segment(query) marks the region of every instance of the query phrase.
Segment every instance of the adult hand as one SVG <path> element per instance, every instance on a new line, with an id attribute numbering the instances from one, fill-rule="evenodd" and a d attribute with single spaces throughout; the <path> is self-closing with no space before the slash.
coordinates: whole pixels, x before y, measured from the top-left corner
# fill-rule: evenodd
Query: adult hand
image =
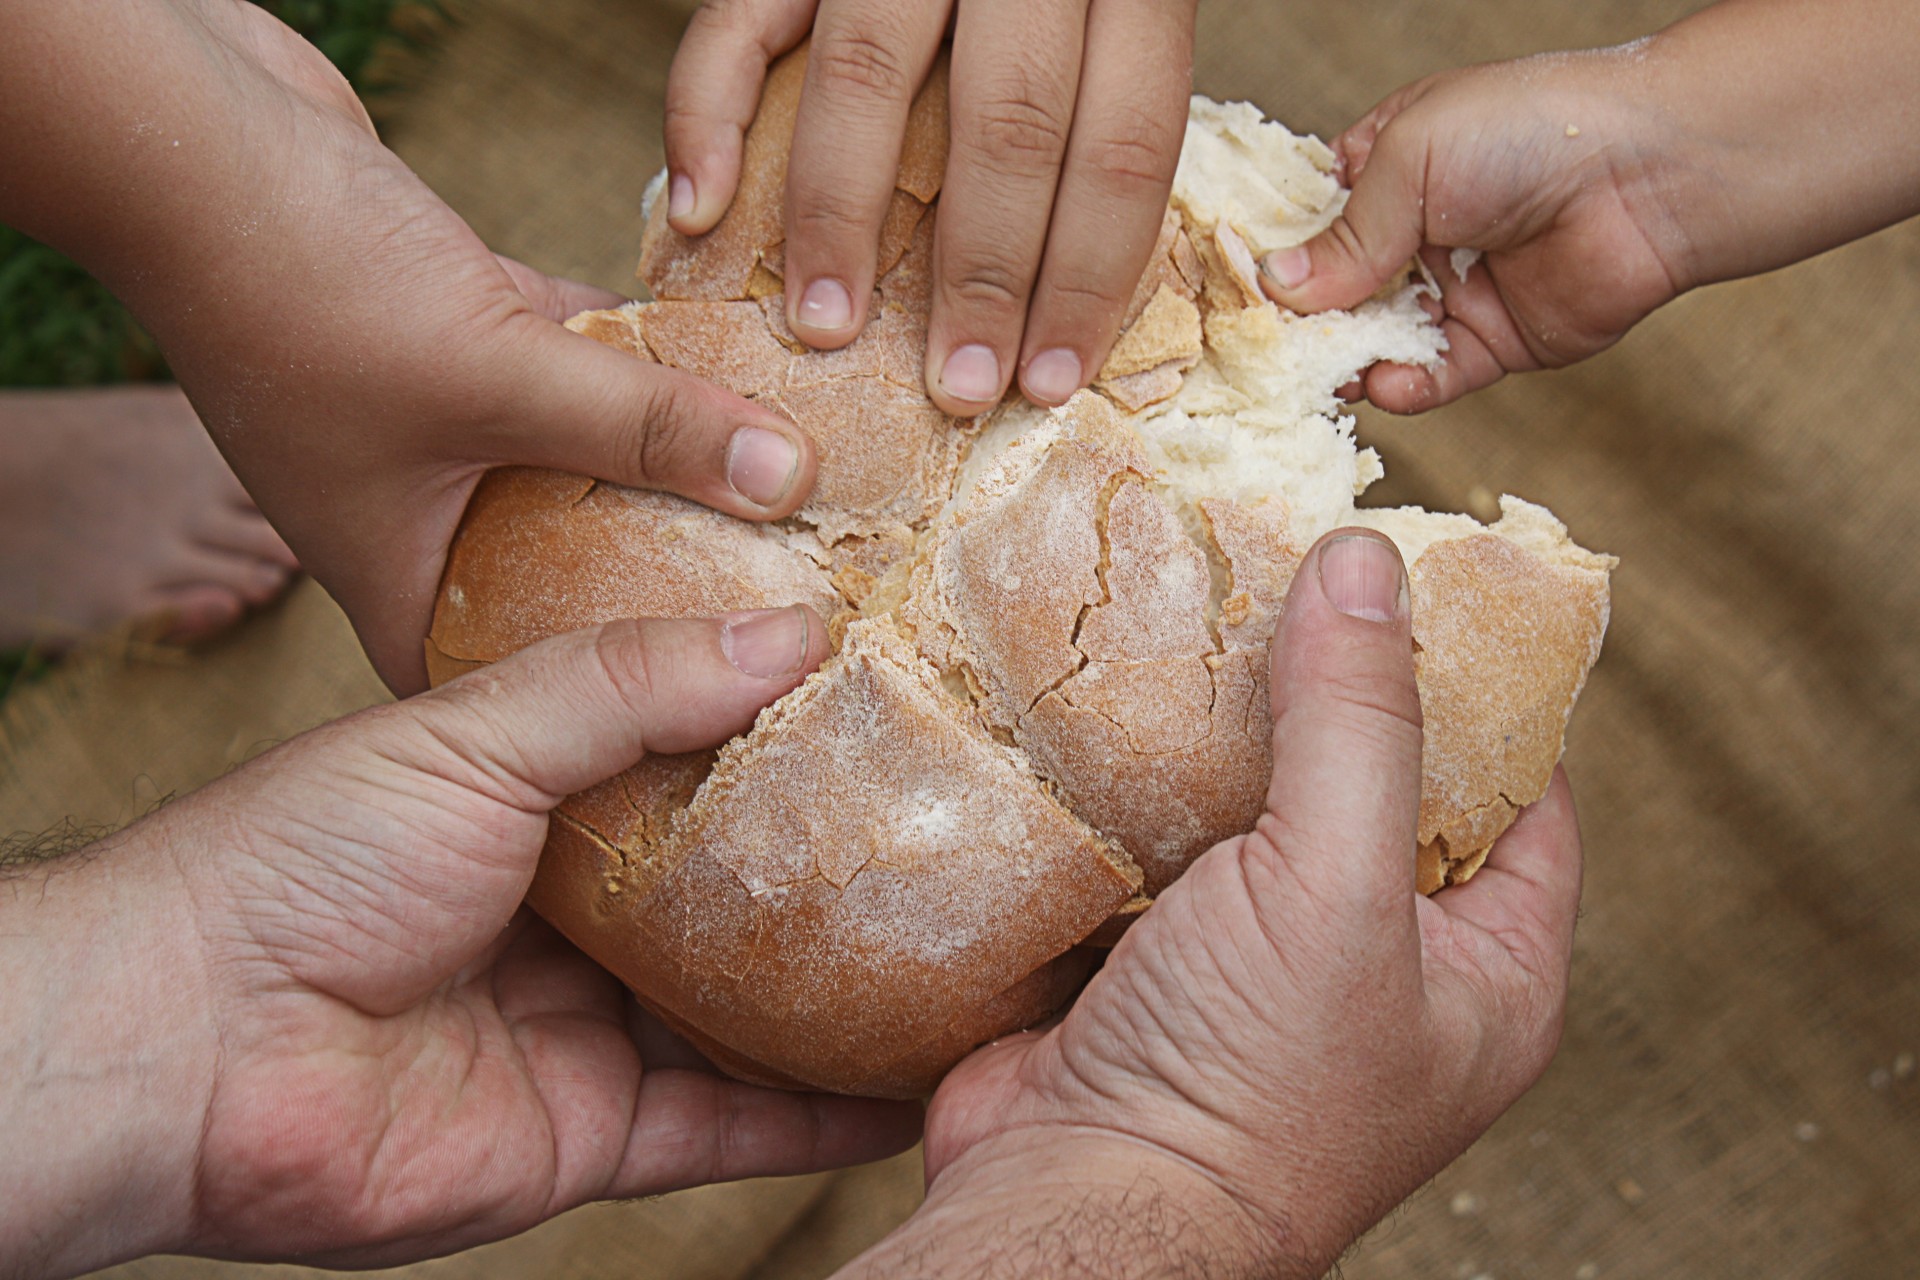
<path id="1" fill-rule="evenodd" d="M 736 191 L 745 128 L 754 116 L 766 64 L 811 34 L 812 44 L 788 171 L 786 276 L 788 324 L 814 348 L 840 348 L 858 336 L 868 317 L 881 222 L 894 188 L 909 107 L 952 26 L 951 143 L 937 226 L 935 284 L 926 368 L 929 394 L 944 411 L 968 417 L 996 404 L 1016 374 L 1029 399 L 1055 406 L 1089 383 L 1104 360 L 1160 227 L 1184 133 L 1196 0 L 1076 0 L 1054 5 L 1013 0 L 711 0 L 693 18 L 669 78 L 667 106 L 669 224 L 684 234 L 699 235 L 717 224 Z"/>
<path id="2" fill-rule="evenodd" d="M 83 5 L 14 5 L 0 62 L 0 159 L 10 176 L 0 193 L 0 216 L 53 242 L 101 276 L 154 333 L 216 443 L 302 562 L 345 607 L 380 674 L 401 694 L 425 687 L 422 649 L 447 548 L 478 478 L 492 465 L 552 466 L 635 486 L 666 489 L 749 520 L 785 517 L 802 504 L 813 478 L 809 439 L 777 414 L 677 371 L 633 360 L 561 328 L 563 317 L 622 299 L 499 259 L 378 140 L 353 92 L 320 53 L 258 7 L 240 0 L 127 0 L 104 27 Z"/>
<path id="3" fill-rule="evenodd" d="M 823 625 L 805 609 L 786 609 L 710 622 L 625 622 L 554 639 L 424 696 L 359 714 L 295 740 L 80 855 L 19 877 L 0 906 L 0 953 L 10 980 L 0 999 L 0 1144 L 11 1152 L 0 1214 L 0 1275 L 81 1270 L 149 1250 L 299 1259 L 339 1266 L 389 1265 L 507 1236 L 590 1199 L 649 1195 L 708 1181 L 813 1170 L 882 1157 L 918 1136 L 918 1106 L 763 1090 L 722 1078 L 639 1013 L 618 982 L 519 906 L 559 800 L 628 767 L 645 752 L 701 749 L 747 729 L 758 709 L 796 686 L 827 652 Z"/>
<path id="4" fill-rule="evenodd" d="M 928 1203 L 913 1221 L 854 1267 L 855 1274 L 918 1275 L 917 1259 L 938 1259 L 938 1273 L 1123 1277 L 1174 1274 L 1320 1277 L 1355 1237 L 1466 1147 L 1539 1076 L 1554 1051 L 1561 1023 L 1582 859 L 1564 776 L 1509 831 L 1471 882 L 1424 899 L 1414 891 L 1421 734 L 1404 572 L 1390 542 L 1352 530 L 1321 540 L 1295 579 L 1273 651 L 1274 772 L 1266 810 L 1251 833 L 1210 849 L 1127 935 L 1059 1026 L 984 1047 L 954 1070 L 934 1097 L 927 1119 Z"/>

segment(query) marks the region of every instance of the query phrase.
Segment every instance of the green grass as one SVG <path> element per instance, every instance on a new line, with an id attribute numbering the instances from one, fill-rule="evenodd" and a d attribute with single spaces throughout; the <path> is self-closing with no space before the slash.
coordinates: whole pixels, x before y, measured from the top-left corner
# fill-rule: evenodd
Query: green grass
<path id="1" fill-rule="evenodd" d="M 0 227 L 0 387 L 72 387 L 165 377 L 165 367 L 153 342 L 105 288 L 66 257 L 10 228 Z"/>
<path id="2" fill-rule="evenodd" d="M 16 231 L 0 225 L 0 387 L 70 387 L 167 378 L 167 368 L 154 342 L 104 287 L 66 257 Z M 448 17 L 440 0 L 260 0 L 263 6 L 314 43 L 365 97 L 375 97 L 393 87 L 379 55 L 388 50 L 423 52 L 432 20 Z M 47 662 L 36 654 L 0 652 L 0 697 L 45 671 Z"/>

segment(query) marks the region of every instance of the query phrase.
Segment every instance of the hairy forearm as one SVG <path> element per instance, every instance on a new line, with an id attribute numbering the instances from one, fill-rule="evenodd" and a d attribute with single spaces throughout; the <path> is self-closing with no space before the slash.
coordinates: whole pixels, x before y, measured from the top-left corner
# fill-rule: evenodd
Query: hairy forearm
<path id="1" fill-rule="evenodd" d="M 962 1275 L 981 1278 L 1047 1276 L 1059 1280 L 1146 1280 L 1150 1277 L 1263 1278 L 1274 1280 L 1318 1277 L 1332 1260 L 1300 1257 L 1283 1224 L 1260 1219 L 1200 1169 L 1132 1142 L 1060 1129 L 983 1142 L 939 1173 L 922 1208 L 903 1227 L 842 1271 L 840 1280 L 905 1280 Z"/>
<path id="2" fill-rule="evenodd" d="M 1687 286 L 1735 278 L 1787 265 L 1920 213 L 1920 99 L 1911 88 L 1920 53 L 1920 9 L 1909 0 L 1724 0 L 1612 59 L 1623 92 L 1641 95 L 1657 123 L 1659 160 L 1650 168 Z"/>
<path id="3" fill-rule="evenodd" d="M 13 867 L 0 882 L 0 1150 L 8 1153 L 0 1179 L 0 1277 L 67 1275 L 178 1243 L 190 1220 L 195 1150 L 208 1096 L 212 1042 L 199 966 L 186 959 L 182 941 L 192 935 L 191 913 L 157 836 L 160 824 L 151 823 L 50 863 Z"/>

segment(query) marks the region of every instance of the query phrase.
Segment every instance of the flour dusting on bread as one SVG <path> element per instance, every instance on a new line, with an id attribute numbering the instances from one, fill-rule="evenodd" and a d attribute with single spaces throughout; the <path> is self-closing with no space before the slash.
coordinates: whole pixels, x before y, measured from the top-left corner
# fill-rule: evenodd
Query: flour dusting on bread
<path id="1" fill-rule="evenodd" d="M 1195 98 L 1171 202 L 1117 341 L 1090 389 L 1052 412 L 1014 400 L 977 420 L 950 419 L 930 403 L 922 382 L 946 133 L 944 64 L 917 100 L 885 226 L 870 326 L 841 351 L 810 352 L 784 326 L 781 193 L 806 49 L 771 70 L 733 208 L 708 237 L 678 237 L 653 198 L 641 266 L 657 301 L 575 317 L 568 327 L 609 346 L 711 379 L 784 413 L 815 440 L 820 475 L 806 507 L 782 526 L 748 526 L 668 497 L 542 473 L 501 472 L 483 482 L 455 543 L 428 646 L 436 680 L 496 659 L 550 632 L 636 614 L 691 616 L 804 601 L 828 620 L 837 655 L 718 754 L 655 759 L 562 805 L 529 901 L 726 1071 L 766 1083 L 893 1096 L 923 1095 L 974 1044 L 1039 1021 L 1068 999 L 1088 967 L 1081 943 L 1109 945 L 1212 844 L 1251 826 L 1272 770 L 1268 648 L 1291 581 L 1315 538 L 1345 524 L 1390 536 L 1407 560 L 1427 743 L 1420 810 L 1419 889 L 1428 893 L 1471 876 L 1520 809 L 1543 794 L 1606 625 L 1610 558 L 1581 550 L 1547 511 L 1510 498 L 1491 527 L 1467 516 L 1357 505 L 1383 465 L 1358 443 L 1338 390 L 1375 361 L 1432 365 L 1446 349 L 1411 277 L 1349 312 L 1296 316 L 1263 298 L 1254 265 L 1261 253 L 1303 242 L 1337 218 L 1346 201 L 1333 152 L 1240 105 Z"/>

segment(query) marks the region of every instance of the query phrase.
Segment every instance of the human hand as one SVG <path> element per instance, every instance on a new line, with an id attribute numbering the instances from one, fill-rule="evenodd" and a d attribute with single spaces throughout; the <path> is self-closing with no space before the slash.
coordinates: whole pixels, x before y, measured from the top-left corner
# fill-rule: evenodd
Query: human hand
<path id="1" fill-rule="evenodd" d="M 1606 350 L 1647 315 L 1691 286 L 1687 253 L 1652 172 L 1660 129 L 1640 98 L 1620 86 L 1635 73 L 1630 54 L 1609 51 L 1551 64 L 1533 60 L 1476 67 L 1429 77 L 1388 97 L 1336 140 L 1335 149 L 1353 192 L 1343 215 L 1308 244 L 1267 254 L 1261 269 L 1262 288 L 1281 305 L 1303 312 L 1353 307 L 1397 275 L 1417 253 L 1441 286 L 1442 298 L 1427 305 L 1450 341 L 1444 361 L 1433 369 L 1383 364 L 1363 374 L 1363 392 L 1376 406 L 1402 414 L 1430 409 L 1492 384 L 1508 373 L 1562 367 Z M 1485 255 L 1460 278 L 1454 254 L 1471 250 Z"/>
<path id="2" fill-rule="evenodd" d="M 562 329 L 560 319 L 622 299 L 497 258 L 376 136 L 356 97 L 318 51 L 255 5 L 237 0 L 135 0 L 117 9 L 111 41 L 82 6 L 27 6 L 0 57 L 8 92 L 0 106 L 0 159 L 14 178 L 0 195 L 0 215 L 56 243 L 101 276 L 154 333 L 216 443 L 303 564 L 344 606 L 379 673 L 401 694 L 425 687 L 422 649 L 446 552 L 477 479 L 493 465 L 541 465 L 678 493 L 735 516 L 759 520 L 788 516 L 807 496 L 815 467 L 809 439 L 778 414 L 677 371 L 631 358 Z"/>
<path id="3" fill-rule="evenodd" d="M 1579 836 L 1564 776 L 1510 828 L 1472 881 L 1424 899 L 1415 892 L 1416 825 L 1421 773 L 1421 729 L 1404 571 L 1390 542 L 1350 531 L 1321 540 L 1295 578 L 1273 650 L 1274 772 L 1266 810 L 1251 833 L 1212 848 L 1131 929 L 1060 1025 L 981 1048 L 950 1075 L 933 1098 L 927 1120 L 928 1203 L 919 1216 L 853 1268 L 856 1274 L 910 1275 L 923 1257 L 967 1274 L 1321 1276 L 1350 1241 L 1466 1147 L 1541 1074 L 1558 1044 L 1581 867 Z"/>
<path id="4" fill-rule="evenodd" d="M 0 955 L 7 959 L 0 1143 L 15 1154 L 0 1175 L 0 1275 L 83 1269 L 152 1250 L 372 1267 L 437 1254 L 515 1233 L 578 1204 L 748 1176 L 797 1173 L 877 1158 L 908 1146 L 919 1133 L 919 1106 L 782 1092 L 728 1081 L 643 1014 L 613 978 L 520 906 L 559 800 L 628 767 L 644 753 L 701 749 L 745 730 L 761 707 L 796 686 L 827 652 L 824 626 L 803 608 L 705 622 L 624 622 L 557 638 L 415 699 L 365 712 L 296 739 L 74 859 L 21 879 L 0 906 Z"/>
<path id="5" fill-rule="evenodd" d="M 1565 366 L 1605 350 L 1654 309 L 1693 287 L 1770 271 L 1920 213 L 1920 139 L 1896 90 L 1920 50 L 1920 15 L 1902 0 L 1720 0 L 1649 38 L 1609 50 L 1553 54 L 1439 74 L 1393 94 L 1339 138 L 1336 148 L 1354 191 L 1344 217 L 1308 245 L 1267 255 L 1263 287 L 1280 304 L 1305 313 L 1356 304 L 1392 277 L 1418 252 L 1444 292 L 1434 311 L 1452 346 L 1434 370 L 1378 365 L 1352 391 L 1395 413 L 1430 409 L 1518 371 Z M 1459 249 L 1486 254 L 1461 281 L 1451 262 Z"/>
<path id="6" fill-rule="evenodd" d="M 1158 234 L 1184 134 L 1196 0 L 1080 0 L 1062 5 L 993 0 L 712 0 L 694 15 L 669 77 L 666 134 L 670 225 L 694 236 L 713 228 L 734 197 L 746 128 L 756 111 L 766 64 L 810 35 L 812 44 L 787 175 L 786 305 L 788 326 L 811 347 L 838 348 L 854 340 L 867 322 L 881 221 L 894 190 L 908 110 L 952 24 L 951 141 L 936 230 L 936 271 L 926 364 L 928 393 L 945 412 L 970 417 L 997 403 L 1014 376 L 1036 404 L 1059 405 L 1090 382 L 1103 362 Z"/>

